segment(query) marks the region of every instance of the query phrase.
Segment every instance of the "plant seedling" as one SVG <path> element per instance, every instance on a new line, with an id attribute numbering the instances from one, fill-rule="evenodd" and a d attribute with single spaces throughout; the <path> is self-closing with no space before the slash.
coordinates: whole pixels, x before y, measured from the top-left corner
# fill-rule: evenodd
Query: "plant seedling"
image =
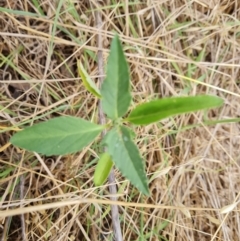
<path id="1" fill-rule="evenodd" d="M 153 123 L 174 115 L 222 106 L 223 101 L 220 97 L 205 95 L 186 97 L 178 97 L 158 99 L 145 103 L 141 104 L 134 108 L 126 118 L 123 118 L 126 114 L 130 106 L 132 99 L 130 88 L 130 77 L 128 64 L 125 57 L 120 40 L 116 34 L 112 41 L 108 60 L 106 77 L 102 85 L 100 91 L 90 78 L 79 61 L 78 64 L 78 70 L 86 89 L 102 101 L 102 107 L 104 112 L 111 121 L 111 125 L 99 125 L 83 119 L 69 116 L 54 118 L 48 121 L 36 124 L 21 131 L 13 135 L 10 142 L 14 145 L 27 150 L 37 152 L 48 156 L 53 155 L 63 155 L 79 151 L 93 141 L 105 128 L 108 132 L 101 142 L 107 148 L 107 152 L 102 155 L 95 170 L 94 179 L 95 185 L 102 185 L 108 176 L 113 164 L 117 167 L 124 176 L 141 192 L 146 195 L 149 195 L 148 182 L 144 167 L 144 163 L 138 148 L 133 139 L 132 130 L 125 126 L 124 123 L 128 123 L 138 125 L 145 125 Z"/>

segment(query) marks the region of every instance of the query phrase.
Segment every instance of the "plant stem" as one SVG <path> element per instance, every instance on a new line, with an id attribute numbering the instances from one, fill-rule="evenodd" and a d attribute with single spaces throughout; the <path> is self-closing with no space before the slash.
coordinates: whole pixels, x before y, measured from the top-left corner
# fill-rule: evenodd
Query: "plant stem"
<path id="1" fill-rule="evenodd" d="M 102 27 L 102 18 L 101 14 L 99 9 L 99 11 L 97 11 L 95 16 L 98 30 L 98 37 L 97 41 L 98 49 L 98 64 L 99 78 L 100 84 L 102 84 L 104 77 L 103 79 L 104 73 L 104 63 L 103 59 L 102 42 L 102 37 L 101 33 Z M 111 208 L 112 222 L 115 241 L 123 241 L 121 229 L 119 216 L 118 207 L 117 205 L 111 205 Z M 115 182 L 115 177 L 113 169 L 112 169 L 110 173 L 108 178 L 109 182 L 109 191 L 111 195 L 110 198 L 113 201 L 117 201 L 117 197 L 116 196 L 117 192 L 117 188 Z M 99 102 L 99 114 L 100 124 L 103 124 L 102 125 L 106 124 L 106 119 L 102 109 L 101 102 L 100 100 Z M 102 137 L 106 134 L 105 130 L 102 135 Z"/>

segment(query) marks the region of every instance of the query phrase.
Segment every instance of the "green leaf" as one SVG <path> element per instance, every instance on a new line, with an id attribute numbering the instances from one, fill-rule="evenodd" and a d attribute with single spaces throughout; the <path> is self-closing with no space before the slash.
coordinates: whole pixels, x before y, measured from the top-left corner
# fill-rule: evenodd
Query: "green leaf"
<path id="1" fill-rule="evenodd" d="M 134 109 L 125 120 L 130 122 L 134 124 L 143 125 L 149 124 L 158 121 L 167 117 L 179 114 L 186 113 L 199 110 L 212 108 L 221 106 L 223 104 L 223 100 L 219 97 L 204 95 L 188 97 L 182 97 L 166 98 L 152 101 L 147 103 L 141 104 Z"/>
<path id="2" fill-rule="evenodd" d="M 101 155 L 99 160 L 95 169 L 94 176 L 94 182 L 95 186 L 99 186 L 103 185 L 106 180 L 108 177 L 113 165 L 113 162 L 111 156 L 106 152 Z"/>
<path id="3" fill-rule="evenodd" d="M 73 117 L 58 117 L 45 122 L 39 123 L 23 130 L 15 134 L 9 141 L 14 145 L 29 151 L 34 151 L 48 156 L 53 155 L 62 155 L 72 153 L 79 151 L 86 146 L 96 138 L 101 132 L 105 127 L 100 125 L 95 124 L 79 118 Z"/>
<path id="4" fill-rule="evenodd" d="M 90 77 L 87 73 L 80 61 L 81 60 L 77 60 L 77 64 L 78 72 L 82 79 L 84 85 L 87 90 L 94 95 L 99 98 L 101 98 L 101 96 L 100 92 L 97 87 L 95 83 L 92 81 Z"/>
<path id="5" fill-rule="evenodd" d="M 107 70 L 107 74 L 101 88 L 102 100 L 102 107 L 104 112 L 110 119 L 114 120 L 118 118 L 123 116 L 127 111 L 131 101 L 130 84 L 129 70 L 127 62 L 118 36 L 115 36 L 111 43 L 110 54 L 108 59 Z"/>
<path id="6" fill-rule="evenodd" d="M 133 185 L 139 189 L 143 194 L 149 195 L 149 191 L 148 187 L 146 174 L 144 170 L 144 164 L 137 147 L 134 143 L 131 138 L 131 134 L 127 128 L 123 126 L 113 129 L 107 133 L 105 140 L 105 144 L 107 145 L 108 151 L 112 158 L 112 160 L 116 166 L 126 178 L 128 178 Z"/>

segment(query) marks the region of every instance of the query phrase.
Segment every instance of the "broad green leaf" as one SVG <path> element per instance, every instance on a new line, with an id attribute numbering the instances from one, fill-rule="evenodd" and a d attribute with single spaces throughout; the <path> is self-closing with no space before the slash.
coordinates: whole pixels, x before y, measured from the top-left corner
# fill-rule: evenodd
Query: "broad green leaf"
<path id="1" fill-rule="evenodd" d="M 126 178 L 128 178 L 133 185 L 139 189 L 143 194 L 149 195 L 149 193 L 146 174 L 144 170 L 144 164 L 137 147 L 131 139 L 131 135 L 129 131 L 126 127 L 122 126 L 121 127 L 113 129 L 107 133 L 105 140 L 105 144 L 107 145 L 108 151 L 112 158 L 112 160 L 116 166 Z"/>
<path id="2" fill-rule="evenodd" d="M 36 124 L 21 131 L 15 134 L 9 141 L 14 145 L 29 151 L 34 151 L 48 156 L 53 155 L 62 155 L 72 153 L 79 151 L 93 141 L 101 132 L 105 127 L 100 125 L 95 124 L 79 118 L 68 116 L 70 117 L 60 117 L 52 119 L 48 121 Z"/>
<path id="3" fill-rule="evenodd" d="M 87 73 L 80 61 L 79 59 L 77 62 L 77 64 L 78 72 L 82 79 L 83 83 L 87 90 L 97 97 L 100 98 L 101 98 L 101 96 L 100 92 L 97 87 L 95 83 L 92 81 L 90 77 Z"/>
<path id="4" fill-rule="evenodd" d="M 111 43 L 110 54 L 108 59 L 107 70 L 107 74 L 105 79 L 101 87 L 102 103 L 102 107 L 104 112 L 110 119 L 114 120 L 118 118 L 123 116 L 127 111 L 131 101 L 130 84 L 129 70 L 127 62 L 118 36 L 115 36 Z"/>
<path id="5" fill-rule="evenodd" d="M 141 104 L 134 109 L 125 120 L 126 120 L 134 124 L 143 125 L 149 124 L 174 115 L 195 111 L 217 107 L 221 106 L 223 104 L 223 100 L 219 97 L 204 95 L 199 95 L 201 96 L 185 97 L 163 98 L 164 99 L 154 100 L 150 102 Z"/>

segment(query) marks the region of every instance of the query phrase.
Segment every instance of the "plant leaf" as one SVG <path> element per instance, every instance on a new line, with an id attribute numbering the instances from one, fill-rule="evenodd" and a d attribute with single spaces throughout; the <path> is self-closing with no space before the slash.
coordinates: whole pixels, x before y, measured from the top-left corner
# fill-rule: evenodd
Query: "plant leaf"
<path id="1" fill-rule="evenodd" d="M 104 112 L 110 119 L 114 120 L 118 118 L 123 116 L 127 111 L 131 101 L 130 84 L 129 70 L 127 62 L 118 36 L 115 36 L 111 43 L 110 54 L 108 59 L 107 70 L 107 74 L 105 79 L 101 87 L 102 101 L 102 107 Z"/>
<path id="2" fill-rule="evenodd" d="M 131 139 L 131 135 L 128 129 L 123 126 L 115 128 L 108 132 L 104 142 L 107 146 L 109 154 L 112 156 L 112 160 L 116 166 L 126 178 L 128 178 L 133 185 L 139 189 L 143 194 L 149 195 L 149 193 L 146 174 L 144 170 L 144 164 L 137 147 Z"/>
<path id="3" fill-rule="evenodd" d="M 167 98 L 156 100 L 146 103 L 141 104 L 134 109 L 125 120 L 126 120 L 134 124 L 143 125 L 149 124 L 158 121 L 167 117 L 179 114 L 211 108 L 220 106 L 223 104 L 223 100 L 220 98 L 215 96 L 201 95 L 200 96 L 186 97 L 181 97 Z"/>
<path id="4" fill-rule="evenodd" d="M 225 206 L 222 208 L 221 208 L 220 212 L 221 214 L 225 214 L 230 212 L 236 207 L 239 202 L 234 202 L 236 203 L 233 203 L 229 205 Z"/>
<path id="5" fill-rule="evenodd" d="M 101 95 L 99 90 L 96 85 L 92 80 L 84 68 L 81 62 L 79 61 L 81 60 L 77 60 L 77 64 L 78 72 L 82 79 L 84 85 L 87 90 L 94 95 L 99 98 L 101 98 Z"/>
<path id="6" fill-rule="evenodd" d="M 67 116 L 69 117 L 62 117 L 54 118 L 45 122 L 39 123 L 25 129 L 15 134 L 9 141 L 14 145 L 29 151 L 34 151 L 48 156 L 53 155 L 62 155 L 72 153 L 79 151 L 86 146 L 96 138 L 105 127 L 100 125 L 95 124 L 79 118 L 73 117 Z"/>
<path id="7" fill-rule="evenodd" d="M 107 179 L 112 168 L 113 164 L 113 162 L 111 156 L 106 152 L 101 155 L 99 160 L 98 161 L 97 165 L 95 169 L 94 176 L 94 182 L 95 186 L 100 186 L 104 184 L 104 183 Z"/>

